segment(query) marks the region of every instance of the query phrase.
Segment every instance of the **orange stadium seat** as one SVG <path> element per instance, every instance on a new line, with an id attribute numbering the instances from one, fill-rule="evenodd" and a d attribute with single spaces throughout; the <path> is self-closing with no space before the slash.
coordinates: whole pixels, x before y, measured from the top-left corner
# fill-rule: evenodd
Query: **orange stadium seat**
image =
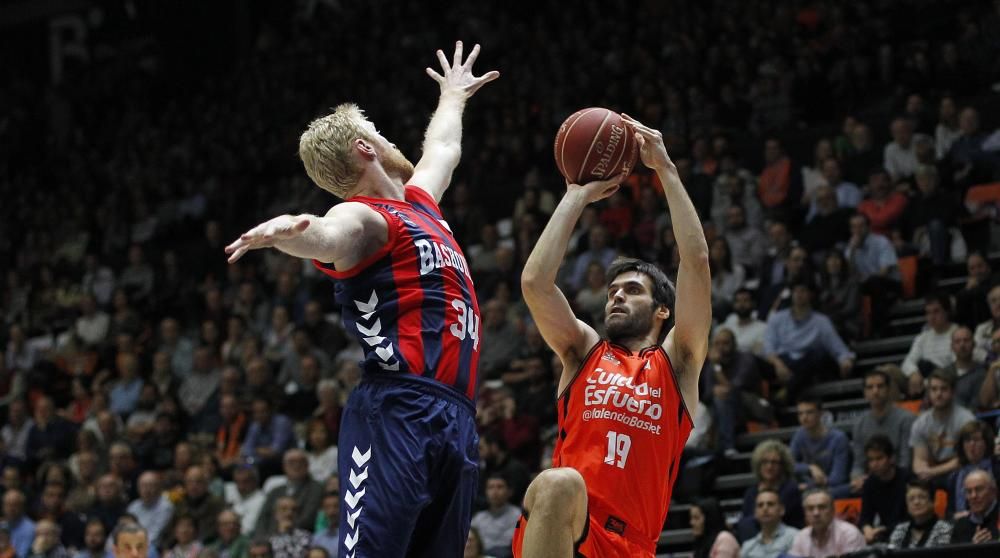
<path id="1" fill-rule="evenodd" d="M 914 255 L 902 257 L 898 259 L 898 267 L 901 275 L 902 291 L 903 297 L 907 299 L 911 299 L 915 297 L 917 293 L 917 280 L 918 258 Z"/>
<path id="2" fill-rule="evenodd" d="M 838 499 L 834 501 L 834 505 L 836 517 L 842 520 L 856 525 L 861 513 L 862 501 L 860 497 L 848 498 Z"/>
<path id="3" fill-rule="evenodd" d="M 914 400 L 898 401 L 895 403 L 897 407 L 907 410 L 915 414 L 919 414 L 922 402 L 922 399 L 916 399 Z"/>
<path id="4" fill-rule="evenodd" d="M 946 513 L 948 500 L 948 496 L 947 491 L 940 489 L 935 491 L 934 508 L 936 515 L 940 518 L 946 517 Z"/>
<path id="5" fill-rule="evenodd" d="M 989 183 L 977 185 L 972 187 L 967 191 L 965 199 L 966 203 L 974 203 L 979 204 L 1000 202 L 1000 182 Z"/>

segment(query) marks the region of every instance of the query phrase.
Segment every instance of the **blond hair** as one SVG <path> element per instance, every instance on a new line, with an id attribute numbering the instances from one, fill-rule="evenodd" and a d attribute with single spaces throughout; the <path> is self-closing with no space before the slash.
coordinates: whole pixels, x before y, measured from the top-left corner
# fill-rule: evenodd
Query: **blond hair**
<path id="1" fill-rule="evenodd" d="M 751 456 L 751 468 L 755 476 L 759 481 L 762 462 L 765 457 L 771 454 L 777 454 L 782 463 L 783 478 L 787 479 L 791 478 L 794 473 L 794 460 L 790 450 L 784 443 L 774 439 L 769 439 L 759 443 L 754 449 Z"/>
<path id="2" fill-rule="evenodd" d="M 332 113 L 312 121 L 300 138 L 299 155 L 303 162 L 308 176 L 320 187 L 343 199 L 357 183 L 361 175 L 362 169 L 355 161 L 352 155 L 353 141 L 360 138 L 374 143 L 375 139 L 371 132 L 372 126 L 358 106 L 352 103 L 345 103 L 336 107 Z"/>

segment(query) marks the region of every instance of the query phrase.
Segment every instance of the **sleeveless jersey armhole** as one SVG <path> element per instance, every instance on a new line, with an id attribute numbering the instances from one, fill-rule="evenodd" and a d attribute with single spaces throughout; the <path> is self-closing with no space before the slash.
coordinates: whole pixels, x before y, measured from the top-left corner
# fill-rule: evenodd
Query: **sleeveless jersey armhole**
<path id="1" fill-rule="evenodd" d="M 405 200 L 416 208 L 422 210 L 436 219 L 443 219 L 443 214 L 439 205 L 429 193 L 416 185 L 409 184 L 405 186 Z"/>
<path id="2" fill-rule="evenodd" d="M 669 355 L 661 345 L 657 346 L 656 350 L 662 353 L 668 364 L 671 374 L 671 379 L 680 402 L 680 403 L 693 427 L 694 423 L 693 415 L 687 405 L 680 387 L 676 369 L 673 365 Z"/>
<path id="3" fill-rule="evenodd" d="M 387 241 L 373 253 L 365 258 L 361 262 L 344 271 L 334 269 L 331 263 L 324 262 L 314 259 L 312 261 L 315 267 L 327 275 L 335 279 L 344 279 L 352 277 L 360 273 L 391 251 L 395 243 L 399 233 L 399 221 L 397 217 L 379 207 L 372 205 L 368 205 L 374 210 L 386 221 L 387 227 Z"/>
<path id="4" fill-rule="evenodd" d="M 575 382 L 580 373 L 592 357 L 594 352 L 605 343 L 605 339 L 599 339 L 597 343 L 589 350 L 581 361 L 569 382 L 568 382 L 566 386 L 557 396 L 556 400 L 558 401 L 568 394 L 572 386 Z"/>

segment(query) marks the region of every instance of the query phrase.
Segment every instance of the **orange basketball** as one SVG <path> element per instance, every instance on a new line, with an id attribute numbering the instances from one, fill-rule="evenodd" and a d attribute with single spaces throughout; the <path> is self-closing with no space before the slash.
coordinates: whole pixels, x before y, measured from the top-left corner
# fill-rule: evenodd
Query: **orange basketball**
<path id="1" fill-rule="evenodd" d="M 557 166 L 562 175 L 571 183 L 582 184 L 596 180 L 604 180 L 610 178 L 623 171 L 627 174 L 634 168 L 638 155 L 638 146 L 633 133 L 626 126 L 620 114 L 604 108 L 587 108 L 576 112 L 564 121 L 557 132 L 554 145 L 554 153 Z"/>

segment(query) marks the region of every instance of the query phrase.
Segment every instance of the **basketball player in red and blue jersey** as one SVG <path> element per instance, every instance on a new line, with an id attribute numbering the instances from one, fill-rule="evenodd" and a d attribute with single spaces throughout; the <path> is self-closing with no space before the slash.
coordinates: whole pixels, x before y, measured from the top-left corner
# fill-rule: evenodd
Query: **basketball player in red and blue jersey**
<path id="1" fill-rule="evenodd" d="M 614 194 L 622 178 L 583 185 L 570 184 L 528 259 L 522 275 L 523 295 L 538 329 L 564 365 L 557 400 L 559 431 L 553 456 L 554 468 L 543 472 L 529 485 L 524 502 L 524 514 L 515 530 L 514 556 L 529 558 L 621 558 L 652 557 L 667 514 L 673 484 L 677 478 L 682 450 L 693 425 L 690 411 L 698 401 L 698 377 L 706 356 L 711 317 L 711 286 L 707 244 L 699 218 L 666 151 L 661 134 L 625 116 L 626 124 L 636 135 L 643 163 L 657 172 L 665 192 L 680 256 L 676 290 L 664 273 L 651 263 L 630 259 L 618 259 L 607 272 L 608 286 L 605 319 L 607 339 L 602 339 L 592 327 L 576 319 L 563 293 L 554 283 L 572 231 L 586 205 Z"/>
<path id="2" fill-rule="evenodd" d="M 480 48 L 477 44 L 463 63 L 463 45 L 457 42 L 452 63 L 438 50 L 442 73 L 426 70 L 441 86 L 440 101 L 426 131 L 422 157 L 415 167 L 352 104 L 341 105 L 331 114 L 312 122 L 300 140 L 299 153 L 314 183 L 344 200 L 322 217 L 307 215 L 277 217 L 252 229 L 226 248 L 232 263 L 250 249 L 273 247 L 294 256 L 312 259 L 315 265 L 334 280 L 334 295 L 347 330 L 356 335 L 364 351 L 362 383 L 349 396 L 340 431 L 338 460 L 341 492 L 340 557 L 363 558 L 461 556 L 466 541 L 478 474 L 478 440 L 475 421 L 480 315 L 469 267 L 438 206 L 461 156 L 462 115 L 467 100 L 484 84 L 500 76 L 495 70 L 477 78 L 471 70 Z"/>

